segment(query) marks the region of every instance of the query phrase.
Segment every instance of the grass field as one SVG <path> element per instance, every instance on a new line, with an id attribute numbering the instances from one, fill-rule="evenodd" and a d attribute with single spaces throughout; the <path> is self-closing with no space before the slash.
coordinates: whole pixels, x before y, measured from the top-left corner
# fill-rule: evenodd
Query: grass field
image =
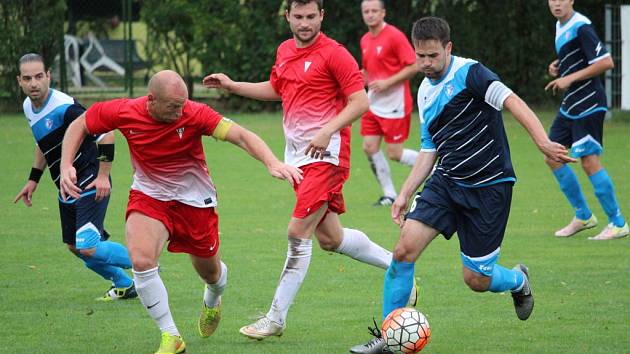
<path id="1" fill-rule="evenodd" d="M 519 261 L 529 265 L 537 307 L 527 323 L 517 320 L 509 294 L 475 294 L 463 284 L 457 240 L 437 239 L 417 263 L 416 272 L 421 288 L 419 309 L 429 318 L 433 336 L 424 352 L 431 353 L 609 353 L 630 352 L 630 239 L 596 243 L 585 239 L 600 231 L 600 227 L 569 239 L 555 239 L 552 232 L 569 221 L 573 213 L 526 133 L 512 118 L 505 118 L 518 180 L 500 263 L 510 267 Z M 237 330 L 258 313 L 268 309 L 286 255 L 286 226 L 295 197 L 287 183 L 269 178 L 263 166 L 232 145 L 206 139 L 206 153 L 213 178 L 219 190 L 220 206 L 221 252 L 229 270 L 229 284 L 223 299 L 223 320 L 215 336 L 202 341 L 196 333 L 196 320 L 201 306 L 202 286 L 185 255 L 162 254 L 161 274 L 169 291 L 171 310 L 191 353 L 345 353 L 350 346 L 368 340 L 366 327 L 380 312 L 383 272 L 336 254 L 315 250 L 308 276 L 289 313 L 288 327 L 283 337 L 257 342 L 241 337 Z M 138 301 L 100 303 L 93 300 L 108 288 L 108 283 L 89 271 L 62 246 L 54 186 L 46 174 L 35 195 L 32 209 L 11 202 L 25 182 L 32 162 L 33 140 L 24 118 L 15 115 L 0 117 L 0 202 L 0 348 L 3 353 L 153 353 L 159 344 L 159 332 Z M 355 123 L 351 177 L 344 190 L 348 212 L 341 218 L 345 226 L 362 229 L 374 240 L 390 249 L 395 244 L 399 229 L 390 221 L 388 209 L 370 206 L 381 195 L 360 147 L 360 140 Z M 616 114 L 614 120 L 606 122 L 604 163 L 613 179 L 622 210 L 630 216 L 630 114 Z M 126 145 L 118 133 L 118 146 L 113 171 L 114 188 L 106 224 L 114 240 L 123 242 L 124 212 L 132 174 Z M 260 134 L 280 156 L 284 147 L 280 114 L 232 115 L 236 121 Z M 606 219 L 582 170 L 577 172 L 588 200 L 603 226 Z M 399 187 L 409 169 L 392 163 L 393 178 Z M 410 148 L 418 145 L 418 136 L 415 132 L 407 143 Z M 551 115 L 543 114 L 544 125 L 549 126 Z M 415 120 L 411 131 L 418 132 Z"/>

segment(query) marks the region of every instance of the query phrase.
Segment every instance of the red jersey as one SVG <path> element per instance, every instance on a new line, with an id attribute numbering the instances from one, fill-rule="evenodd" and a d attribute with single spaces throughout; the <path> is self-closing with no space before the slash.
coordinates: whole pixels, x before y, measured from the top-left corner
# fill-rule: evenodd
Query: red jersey
<path id="1" fill-rule="evenodd" d="M 416 62 L 415 52 L 405 35 L 395 27 L 385 23 L 383 28 L 375 37 L 368 32 L 363 35 L 360 44 L 362 52 L 362 65 L 368 76 L 368 83 L 373 81 L 386 79 L 394 75 L 406 67 Z M 379 117 L 392 119 L 403 118 L 412 112 L 412 101 L 409 80 L 405 81 L 389 88 L 388 90 L 377 93 L 372 92 L 368 90 L 368 96 L 370 107 L 370 111 Z"/>
<path id="2" fill-rule="evenodd" d="M 127 138 L 134 174 L 132 188 L 158 200 L 165 201 L 175 200 L 196 207 L 215 207 L 217 202 L 216 190 L 209 175 L 201 139 L 202 135 L 211 135 L 222 119 L 220 115 L 206 105 L 187 100 L 183 108 L 183 115 L 176 121 L 168 124 L 157 121 L 149 115 L 147 108 L 148 97 L 144 96 L 136 99 L 118 99 L 94 104 L 86 111 L 86 124 L 90 133 L 105 132 L 117 129 Z"/>
<path id="3" fill-rule="evenodd" d="M 345 107 L 349 95 L 363 89 L 363 79 L 356 62 L 349 52 L 339 43 L 320 33 L 313 44 L 305 48 L 297 48 L 294 39 L 287 40 L 278 47 L 276 59 L 270 75 L 270 82 L 276 92 L 281 96 L 283 109 L 283 123 L 286 142 L 285 153 L 285 162 L 297 167 L 319 161 L 303 154 L 309 143 L 319 130 Z M 322 161 L 343 167 L 350 167 L 350 139 L 351 133 L 349 125 L 333 135 L 327 149 L 331 154 Z"/>

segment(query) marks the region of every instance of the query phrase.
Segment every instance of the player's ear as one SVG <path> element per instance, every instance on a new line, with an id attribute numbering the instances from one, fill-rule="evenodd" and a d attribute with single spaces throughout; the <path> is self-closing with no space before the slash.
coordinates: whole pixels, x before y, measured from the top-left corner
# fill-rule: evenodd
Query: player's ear
<path id="1" fill-rule="evenodd" d="M 452 47 L 452 42 L 450 41 L 446 44 L 445 49 L 446 53 L 449 54 L 451 53 Z"/>

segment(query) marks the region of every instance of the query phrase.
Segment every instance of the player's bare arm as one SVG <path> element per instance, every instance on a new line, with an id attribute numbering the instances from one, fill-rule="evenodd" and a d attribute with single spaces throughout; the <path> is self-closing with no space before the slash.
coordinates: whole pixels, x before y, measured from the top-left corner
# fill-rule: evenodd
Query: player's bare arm
<path id="1" fill-rule="evenodd" d="M 96 189 L 95 201 L 99 202 L 111 194 L 111 185 L 109 177 L 112 166 L 112 162 L 110 156 L 99 156 L 99 171 L 96 179 L 84 188 L 87 190 L 94 188 Z M 112 131 L 103 135 L 103 136 L 98 143 L 99 147 L 111 146 L 113 156 L 113 147 L 115 140 L 115 133 Z"/>
<path id="2" fill-rule="evenodd" d="M 38 181 L 34 181 L 40 178 L 33 178 L 29 175 L 29 179 L 20 192 L 16 196 L 13 202 L 16 203 L 21 199 L 23 200 L 24 204 L 28 207 L 32 207 L 32 196 L 36 189 L 38 185 Z M 41 171 L 39 177 L 41 177 L 41 173 L 45 170 L 46 166 L 45 158 L 40 148 L 36 146 L 34 154 L 34 158 L 33 165 L 32 169 Z"/>
<path id="3" fill-rule="evenodd" d="M 519 123 L 525 128 L 541 152 L 546 156 L 555 161 L 560 163 L 575 162 L 576 160 L 568 155 L 568 150 L 562 145 L 551 141 L 548 137 L 540 121 L 535 114 L 520 97 L 513 93 L 504 101 L 504 107 L 508 109 Z"/>
<path id="4" fill-rule="evenodd" d="M 271 176 L 280 179 L 287 180 L 291 185 L 298 184 L 302 181 L 302 171 L 296 167 L 285 164 L 278 160 L 264 141 L 254 133 L 234 123 L 233 123 L 225 136 L 225 140 L 230 142 L 248 152 L 251 156 L 262 162 L 267 168 Z"/>
<path id="5" fill-rule="evenodd" d="M 600 75 L 609 70 L 614 68 L 614 64 L 612 57 L 608 56 L 582 69 L 564 77 L 555 79 L 547 84 L 545 88 L 546 91 L 551 90 L 554 95 L 560 92 L 567 90 L 574 82 L 586 80 Z"/>
<path id="6" fill-rule="evenodd" d="M 404 81 L 413 78 L 418 72 L 418 66 L 415 62 L 405 67 L 401 70 L 395 74 L 386 79 L 380 80 L 375 80 L 369 84 L 369 89 L 376 93 L 387 90 L 387 89 Z"/>
<path id="7" fill-rule="evenodd" d="M 266 101 L 279 101 L 281 98 L 276 92 L 269 81 L 255 83 L 245 82 L 235 82 L 226 75 L 222 73 L 216 73 L 206 76 L 203 80 L 203 86 L 207 88 L 217 88 L 224 89 L 231 93 L 250 98 Z"/>
<path id="8" fill-rule="evenodd" d="M 413 166 L 398 195 L 391 208 L 391 216 L 393 221 L 397 224 L 401 226 L 403 225 L 403 218 L 404 214 L 407 209 L 409 199 L 410 199 L 430 174 L 437 158 L 437 152 L 432 152 L 420 151 Z"/>
<path id="9" fill-rule="evenodd" d="M 89 133 L 85 121 L 85 112 L 71 123 L 65 133 L 62 145 L 62 151 L 60 165 L 60 192 L 63 199 L 67 200 L 68 197 L 79 198 L 81 190 L 76 184 L 77 182 L 76 171 L 72 164 L 75 156 L 82 142 Z"/>
<path id="10" fill-rule="evenodd" d="M 335 118 L 331 120 L 324 126 L 320 130 L 310 142 L 305 151 L 305 155 L 309 155 L 313 158 L 323 159 L 326 155 L 326 150 L 330 141 L 332 134 L 351 124 L 367 111 L 369 107 L 368 98 L 365 90 L 361 89 L 348 96 L 348 102 L 341 112 Z"/>

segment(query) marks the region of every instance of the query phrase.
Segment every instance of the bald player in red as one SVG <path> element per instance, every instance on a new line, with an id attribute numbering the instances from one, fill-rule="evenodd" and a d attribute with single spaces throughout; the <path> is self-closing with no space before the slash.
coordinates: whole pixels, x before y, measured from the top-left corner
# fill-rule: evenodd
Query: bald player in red
<path id="1" fill-rule="evenodd" d="M 404 148 L 403 143 L 408 139 L 412 109 L 412 100 L 409 80 L 418 72 L 415 53 L 408 39 L 399 29 L 385 22 L 386 10 L 384 0 L 362 0 L 361 5 L 362 18 L 368 29 L 361 39 L 360 43 L 362 54 L 362 71 L 368 88 L 369 110 L 361 117 L 361 134 L 363 138 L 363 149 L 370 163 L 373 172 L 382 190 L 383 194 L 374 205 L 391 205 L 396 198 L 397 194 L 391 176 L 389 164 L 380 148 L 381 142 L 385 140 L 387 157 L 408 166 L 413 166 L 418 155 L 418 151 Z"/>
<path id="2" fill-rule="evenodd" d="M 217 327 L 221 316 L 220 311 L 221 295 L 227 283 L 227 266 L 220 260 L 219 245 L 216 189 L 209 175 L 202 144 L 202 136 L 210 136 L 235 144 L 263 163 L 273 177 L 287 180 L 292 184 L 298 184 L 302 178 L 300 169 L 281 163 L 259 137 L 219 114 L 206 105 L 189 100 L 186 85 L 179 75 L 172 71 L 161 71 L 152 77 L 148 86 L 148 95 L 134 99 L 119 99 L 96 103 L 70 125 L 63 141 L 61 163 L 61 192 L 63 197 L 71 196 L 78 198 L 81 191 L 76 182 L 76 172 L 72 165 L 72 158 L 85 136 L 118 129 L 128 141 L 134 174 L 126 215 L 126 240 L 132 262 L 135 283 L 140 300 L 163 333 L 158 353 L 180 353 L 185 351 L 186 346 L 174 322 L 169 308 L 167 291 L 159 275 L 158 260 L 164 245 L 168 240 L 168 251 L 189 254 L 194 268 L 205 283 L 202 312 L 197 326 L 202 337 L 209 337 Z"/>
<path id="3" fill-rule="evenodd" d="M 204 85 L 209 88 L 221 88 L 238 95 L 261 100 L 281 100 L 283 108 L 283 123 L 286 142 L 285 153 L 285 162 L 302 170 L 304 179 L 299 185 L 294 185 L 296 202 L 288 228 L 288 248 L 287 257 L 269 312 L 256 322 L 241 328 L 240 332 L 247 337 L 260 340 L 272 336 L 280 336 L 285 329 L 287 313 L 306 275 L 312 255 L 312 234 L 316 237 L 322 249 L 339 253 L 368 264 L 385 269 L 389 266 L 392 257 L 389 251 L 374 243 L 361 231 L 342 227 L 338 216 L 346 211 L 341 188 L 349 176 L 351 123 L 368 109 L 368 101 L 361 73 L 355 60 L 343 46 L 320 32 L 324 13 L 322 0 L 287 0 L 285 15 L 294 37 L 285 41 L 278 47 L 276 59 L 268 81 L 255 83 L 235 82 L 224 74 L 212 74 L 204 78 Z"/>

